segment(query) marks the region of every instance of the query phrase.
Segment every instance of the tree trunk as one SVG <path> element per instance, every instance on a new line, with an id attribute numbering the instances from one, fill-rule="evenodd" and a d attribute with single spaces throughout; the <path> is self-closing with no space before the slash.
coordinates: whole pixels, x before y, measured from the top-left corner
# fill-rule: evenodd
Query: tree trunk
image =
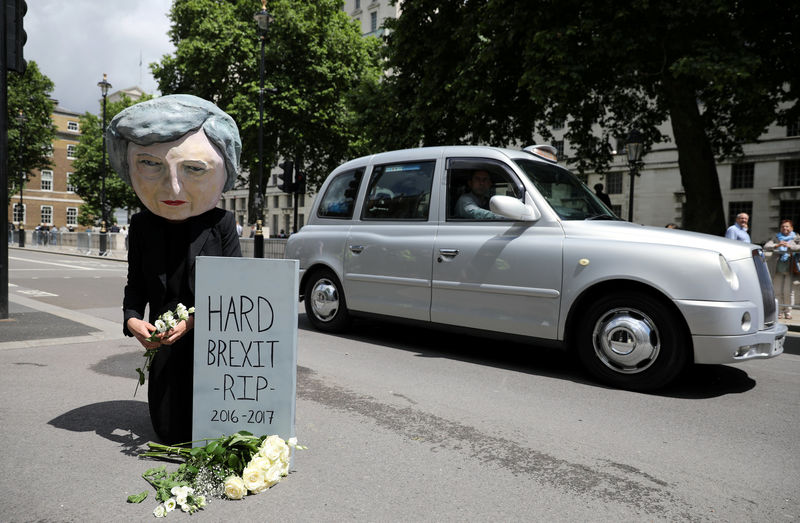
<path id="1" fill-rule="evenodd" d="M 664 80 L 664 96 L 669 108 L 671 122 L 678 152 L 678 161 L 682 184 L 686 195 L 686 200 L 682 225 L 684 229 L 716 235 L 723 235 L 726 228 L 726 220 L 714 155 L 709 141 L 705 133 L 694 90 L 688 82 L 684 83 L 667 75 Z"/>

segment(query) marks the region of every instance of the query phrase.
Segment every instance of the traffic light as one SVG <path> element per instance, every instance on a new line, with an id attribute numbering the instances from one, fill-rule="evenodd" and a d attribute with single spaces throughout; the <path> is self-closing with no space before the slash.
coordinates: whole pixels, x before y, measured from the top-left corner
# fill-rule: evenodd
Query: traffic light
<path id="1" fill-rule="evenodd" d="M 15 71 L 21 74 L 25 72 L 26 66 L 26 62 L 23 57 L 23 48 L 27 38 L 26 32 L 23 27 L 23 18 L 27 11 L 27 5 L 25 0 L 3 0 L 5 4 L 5 21 L 6 53 L 6 66 L 7 70 Z"/>
<path id="2" fill-rule="evenodd" d="M 278 186 L 280 190 L 287 193 L 291 193 L 295 192 L 295 185 L 293 177 L 294 167 L 294 163 L 288 160 L 279 164 L 279 166 L 283 172 L 278 174 L 279 182 Z"/>
<path id="3" fill-rule="evenodd" d="M 295 190 L 297 193 L 304 194 L 306 191 L 306 173 L 301 171 L 298 169 L 295 176 Z"/>

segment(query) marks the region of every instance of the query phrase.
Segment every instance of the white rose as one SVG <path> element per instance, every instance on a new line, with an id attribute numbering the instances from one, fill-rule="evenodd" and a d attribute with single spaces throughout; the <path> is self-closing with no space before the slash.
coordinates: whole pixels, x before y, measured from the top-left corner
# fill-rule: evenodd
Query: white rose
<path id="1" fill-rule="evenodd" d="M 184 321 L 188 320 L 189 315 L 187 311 L 185 310 L 181 310 L 179 311 L 178 312 L 178 319 L 182 321 Z"/>
<path id="2" fill-rule="evenodd" d="M 194 498 L 195 502 L 198 507 L 203 508 L 207 505 L 207 502 L 205 496 L 201 495 L 198 496 Z"/>
<path id="3" fill-rule="evenodd" d="M 242 471 L 242 479 L 245 487 L 252 492 L 259 492 L 263 487 L 265 475 L 265 470 L 258 466 L 252 466 L 252 462 Z"/>
<path id="4" fill-rule="evenodd" d="M 155 325 L 157 332 L 161 333 L 166 331 L 167 329 L 166 323 L 163 320 L 159 319 L 155 321 Z"/>
<path id="5" fill-rule="evenodd" d="M 165 517 L 167 513 L 165 506 L 161 504 L 154 509 L 153 513 L 155 517 L 160 518 Z"/>
<path id="6" fill-rule="evenodd" d="M 247 491 L 243 479 L 235 475 L 231 475 L 224 481 L 224 493 L 227 498 L 237 500 L 242 499 L 246 495 Z"/>
<path id="7" fill-rule="evenodd" d="M 168 500 L 164 502 L 164 506 L 166 510 L 166 512 L 170 512 L 174 510 L 177 506 L 177 502 L 175 498 L 169 498 Z"/>
<path id="8" fill-rule="evenodd" d="M 282 474 L 283 464 L 277 461 L 267 472 L 265 478 L 265 483 L 270 487 L 274 485 L 280 481 Z"/>
<path id="9" fill-rule="evenodd" d="M 190 314 L 193 314 L 195 311 L 195 307 L 191 307 L 188 309 L 188 313 Z"/>
<path id="10" fill-rule="evenodd" d="M 177 326 L 178 322 L 179 321 L 174 318 L 169 318 L 171 319 L 167 320 L 167 324 L 170 329 L 174 328 Z"/>
<path id="11" fill-rule="evenodd" d="M 168 320 L 173 318 L 173 312 L 171 311 L 167 311 L 161 315 L 161 319 L 168 321 Z"/>

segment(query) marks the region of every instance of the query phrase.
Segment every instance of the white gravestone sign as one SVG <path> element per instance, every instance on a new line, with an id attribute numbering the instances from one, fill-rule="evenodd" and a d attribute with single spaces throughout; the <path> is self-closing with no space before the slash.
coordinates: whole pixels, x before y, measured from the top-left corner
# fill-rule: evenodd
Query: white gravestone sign
<path id="1" fill-rule="evenodd" d="M 216 257 L 198 257 L 196 262 L 194 371 L 192 432 L 194 440 L 215 438 L 245 430 L 257 436 L 276 434 L 285 439 L 295 436 L 296 367 L 298 282 L 298 261 L 292 260 Z"/>

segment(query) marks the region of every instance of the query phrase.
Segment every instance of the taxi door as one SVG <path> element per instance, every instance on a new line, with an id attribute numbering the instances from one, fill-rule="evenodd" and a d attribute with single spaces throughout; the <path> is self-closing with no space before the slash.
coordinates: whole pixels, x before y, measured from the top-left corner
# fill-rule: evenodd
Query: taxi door
<path id="1" fill-rule="evenodd" d="M 543 219 L 536 222 L 516 222 L 500 217 L 473 217 L 456 215 L 456 210 L 464 207 L 457 204 L 463 193 L 470 192 L 469 179 L 477 171 L 489 172 L 492 182 L 492 193 L 525 198 L 524 188 L 514 172 L 502 162 L 496 160 L 454 158 L 447 161 L 445 196 L 441 199 L 445 217 L 440 222 L 433 253 L 431 320 L 440 323 L 542 338 L 555 339 L 557 335 L 562 279 L 562 252 L 564 235 L 560 223 Z"/>
<path id="2" fill-rule="evenodd" d="M 437 225 L 430 217 L 431 201 L 436 159 L 421 161 L 407 161 L 374 166 L 368 185 L 360 219 L 350 229 L 344 251 L 344 286 L 349 308 L 358 311 L 426 321 L 430 320 L 431 279 L 433 246 Z"/>

